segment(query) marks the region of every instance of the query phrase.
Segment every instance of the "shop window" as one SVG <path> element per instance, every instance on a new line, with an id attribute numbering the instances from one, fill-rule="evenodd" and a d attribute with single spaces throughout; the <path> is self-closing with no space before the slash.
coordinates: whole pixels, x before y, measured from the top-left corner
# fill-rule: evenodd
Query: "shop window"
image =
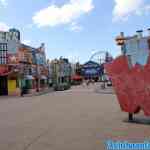
<path id="1" fill-rule="evenodd" d="M 7 50 L 8 52 L 7 48 L 7 44 L 5 43 L 0 43 L 0 64 L 7 64 Z"/>

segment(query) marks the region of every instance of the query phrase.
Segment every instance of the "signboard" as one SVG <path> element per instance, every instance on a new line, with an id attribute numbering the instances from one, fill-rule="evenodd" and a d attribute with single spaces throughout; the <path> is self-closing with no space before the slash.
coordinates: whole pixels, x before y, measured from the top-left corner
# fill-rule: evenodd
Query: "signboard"
<path id="1" fill-rule="evenodd" d="M 98 73 L 98 71 L 96 69 L 92 68 L 91 69 L 87 69 L 85 70 L 85 74 L 90 75 L 95 75 L 93 74 L 97 75 Z"/>

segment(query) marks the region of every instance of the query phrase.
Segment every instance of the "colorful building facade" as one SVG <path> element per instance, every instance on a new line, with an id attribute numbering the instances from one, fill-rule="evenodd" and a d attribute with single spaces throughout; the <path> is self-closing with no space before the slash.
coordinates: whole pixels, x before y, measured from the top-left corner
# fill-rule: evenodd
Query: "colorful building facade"
<path id="1" fill-rule="evenodd" d="M 82 73 L 83 77 L 87 80 L 92 79 L 96 81 L 98 81 L 100 77 L 100 76 L 103 72 L 103 68 L 97 63 L 93 61 L 89 61 L 85 63 L 82 67 Z"/>
<path id="2" fill-rule="evenodd" d="M 71 65 L 68 60 L 69 59 L 63 58 L 59 58 L 61 59 L 56 59 L 52 61 L 51 60 L 52 79 L 53 85 L 56 91 L 57 90 L 64 90 L 70 88 L 71 82 Z"/>
<path id="3" fill-rule="evenodd" d="M 7 32 L 0 32 L 0 95 L 16 95 L 20 92 L 19 91 L 18 74 L 19 70 L 17 63 L 18 63 L 18 51 L 20 44 L 20 33 L 18 30 L 14 29 L 11 29 Z"/>
<path id="4" fill-rule="evenodd" d="M 24 93 L 32 93 L 36 91 L 39 91 L 45 88 L 47 83 L 45 80 L 47 79 L 48 73 L 48 69 L 46 64 L 45 47 L 43 43 L 39 48 L 34 48 L 30 46 L 21 43 L 20 38 L 20 32 L 15 29 L 11 29 L 7 32 L 0 32 L 0 95 L 19 95 L 21 94 L 23 89 L 24 89 Z M 42 84 L 44 79 L 44 85 Z"/>

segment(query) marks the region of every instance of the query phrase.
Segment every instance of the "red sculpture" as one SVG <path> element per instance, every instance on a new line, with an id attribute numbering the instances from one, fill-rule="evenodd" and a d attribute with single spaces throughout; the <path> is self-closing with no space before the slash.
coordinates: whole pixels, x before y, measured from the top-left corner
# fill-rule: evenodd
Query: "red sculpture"
<path id="1" fill-rule="evenodd" d="M 129 113 L 129 118 L 133 116 L 130 115 L 134 114 L 139 113 L 140 110 L 144 110 L 143 111 L 146 116 L 150 116 L 150 56 L 149 54 L 148 59 L 144 65 L 137 63 L 131 66 L 129 64 L 129 59 L 127 54 L 123 54 L 110 63 L 105 65 L 105 68 L 108 74 L 112 81 L 120 106 L 122 110 Z M 138 59 L 140 58 L 142 61 L 142 57 L 139 57 Z M 137 51 L 137 53 L 140 52 L 140 51 Z M 125 43 L 122 44 L 125 45 Z M 143 49 L 140 50 L 142 51 Z"/>

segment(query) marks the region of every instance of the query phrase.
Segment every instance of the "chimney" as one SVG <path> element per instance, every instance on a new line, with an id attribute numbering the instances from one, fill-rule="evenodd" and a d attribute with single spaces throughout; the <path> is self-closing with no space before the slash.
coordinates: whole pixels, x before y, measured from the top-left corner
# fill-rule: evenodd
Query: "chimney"
<path id="1" fill-rule="evenodd" d="M 142 38 L 143 36 L 143 30 L 140 30 L 136 31 L 138 38 Z"/>

